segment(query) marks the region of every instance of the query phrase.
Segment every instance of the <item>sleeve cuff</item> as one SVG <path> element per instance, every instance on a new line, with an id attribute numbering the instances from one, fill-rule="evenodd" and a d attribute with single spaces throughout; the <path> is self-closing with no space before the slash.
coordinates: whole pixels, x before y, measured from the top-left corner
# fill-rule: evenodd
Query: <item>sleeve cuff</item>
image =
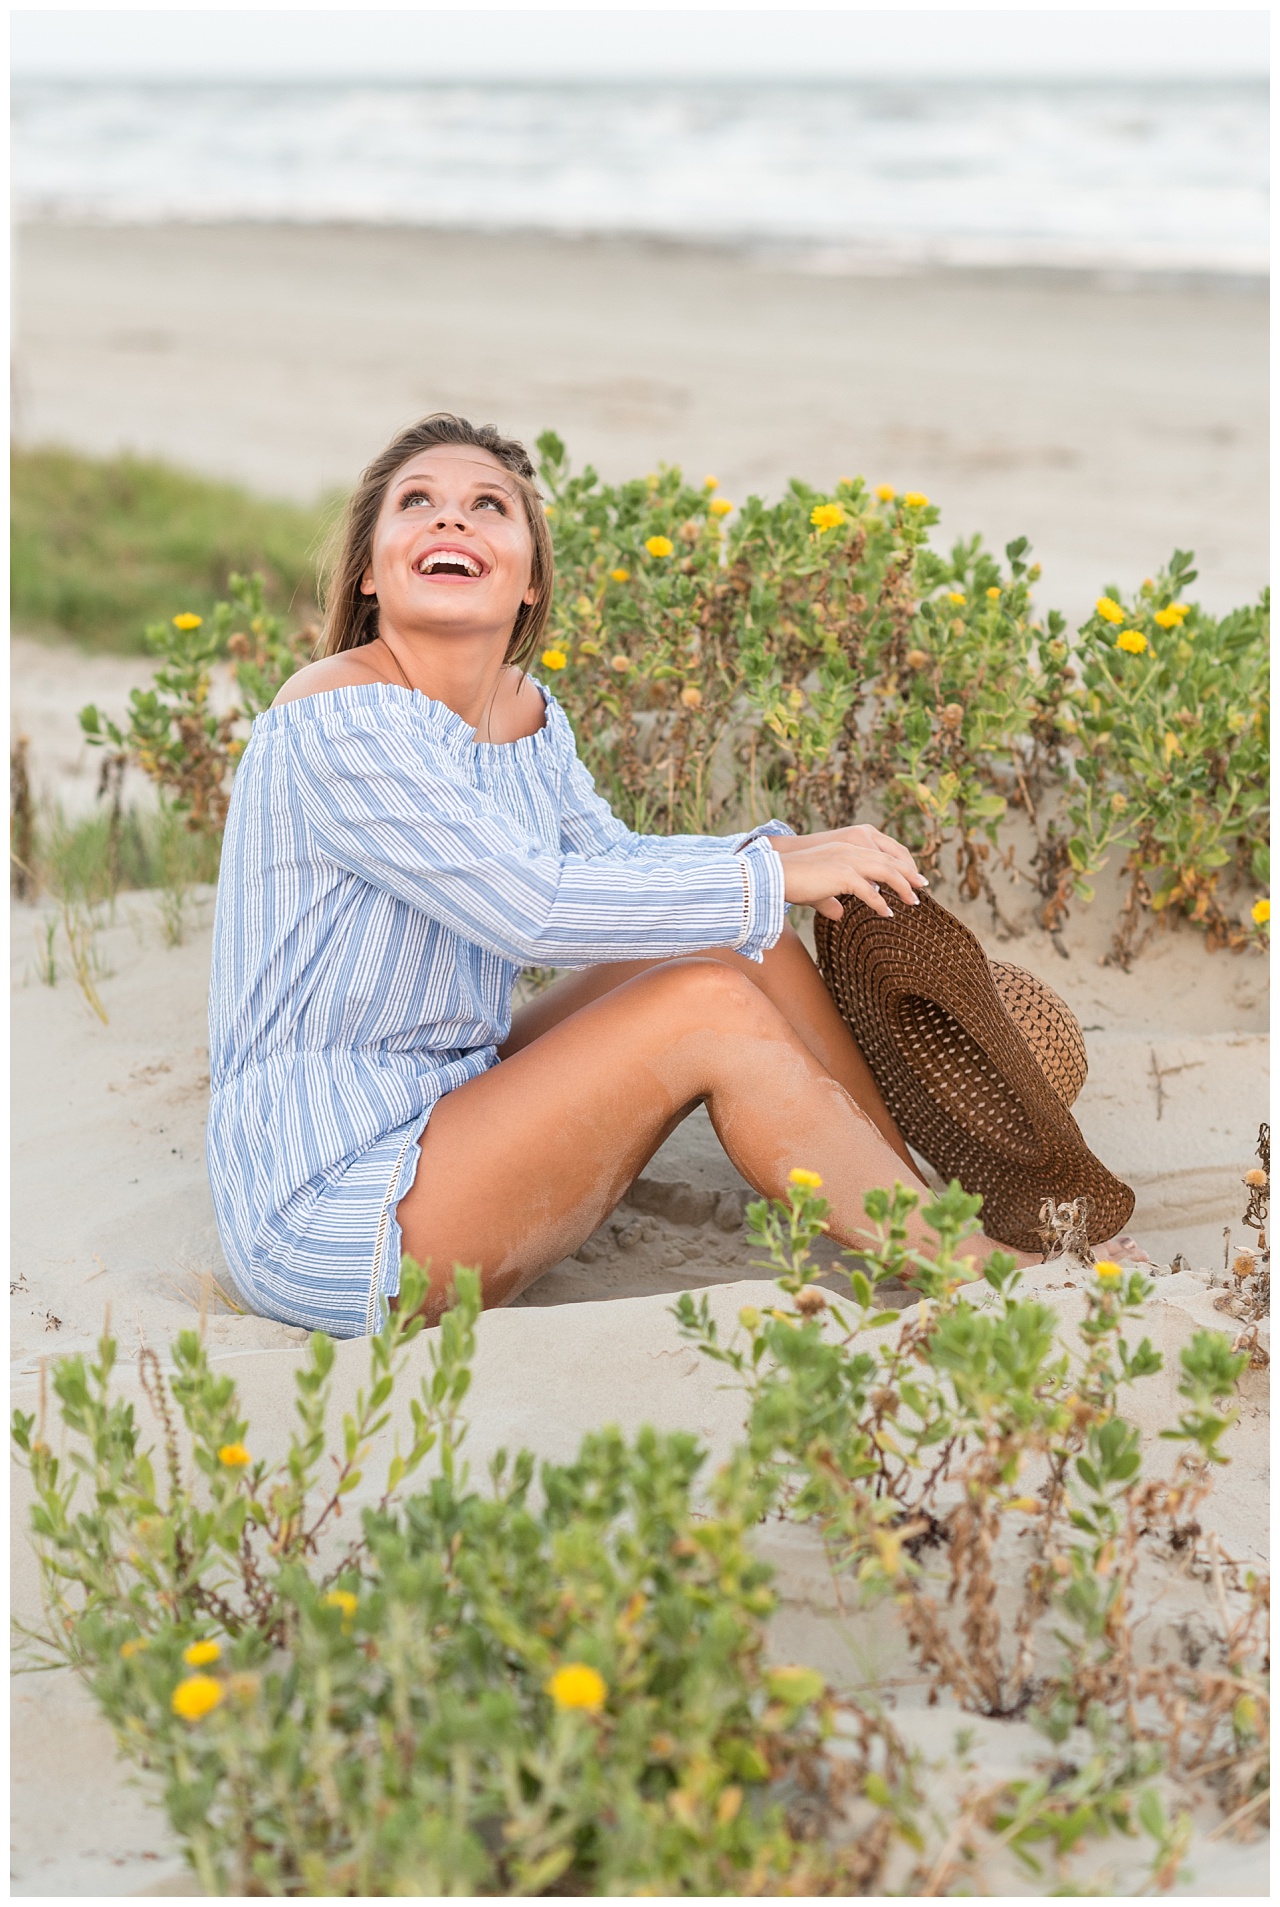
<path id="1" fill-rule="evenodd" d="M 795 830 L 786 823 L 776 818 L 772 818 L 758 827 L 727 838 L 729 844 L 734 852 L 739 852 L 753 841 L 771 836 L 794 836 Z"/>
<path id="2" fill-rule="evenodd" d="M 768 845 L 763 828 L 749 838 L 737 854 L 742 864 L 744 883 L 744 923 L 742 935 L 735 944 L 735 951 L 756 962 L 762 961 L 764 952 L 775 945 L 785 925 L 787 910 L 784 891 L 784 871 L 781 857 Z M 781 824 L 770 823 L 768 832 L 791 832 Z"/>

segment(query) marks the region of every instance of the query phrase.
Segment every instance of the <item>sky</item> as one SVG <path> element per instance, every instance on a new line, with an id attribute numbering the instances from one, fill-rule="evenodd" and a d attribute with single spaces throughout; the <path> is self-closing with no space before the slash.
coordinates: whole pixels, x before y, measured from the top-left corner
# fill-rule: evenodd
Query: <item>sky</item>
<path id="1" fill-rule="evenodd" d="M 454 82 L 518 80 L 879 79 L 931 78 L 1148 79 L 1263 78 L 1268 70 L 1268 10 L 1228 9 L 868 8 L 822 6 L 784 10 L 720 6 L 692 9 L 490 7 L 471 4 L 362 11 L 344 9 L 30 8 L 10 13 L 14 79 L 449 80 Z"/>

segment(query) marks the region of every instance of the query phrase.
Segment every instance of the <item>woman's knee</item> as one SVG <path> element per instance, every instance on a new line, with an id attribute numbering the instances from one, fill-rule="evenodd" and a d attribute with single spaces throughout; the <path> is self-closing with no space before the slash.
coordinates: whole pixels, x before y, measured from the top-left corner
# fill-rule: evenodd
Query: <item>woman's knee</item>
<path id="1" fill-rule="evenodd" d="M 699 1026 L 722 1025 L 731 1030 L 741 1030 L 746 1023 L 777 1017 L 777 1010 L 761 991 L 755 980 L 738 967 L 713 958 L 691 957 L 665 962 L 643 978 L 660 992 L 667 1010 L 689 1018 Z"/>

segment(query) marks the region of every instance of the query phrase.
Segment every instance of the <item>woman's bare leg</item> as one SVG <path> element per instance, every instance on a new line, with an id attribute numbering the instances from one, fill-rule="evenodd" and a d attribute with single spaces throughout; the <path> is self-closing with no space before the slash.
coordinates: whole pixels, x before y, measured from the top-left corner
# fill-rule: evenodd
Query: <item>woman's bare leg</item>
<path id="1" fill-rule="evenodd" d="M 799 936 L 788 925 L 776 945 L 757 963 L 726 948 L 707 949 L 697 957 L 717 960 L 749 979 L 780 1011 L 811 1053 L 869 1117 L 904 1164 L 915 1174 L 916 1166 L 855 1039 L 831 997 L 819 971 Z M 667 962 L 645 960 L 602 964 L 565 976 L 516 1012 L 508 1040 L 500 1050 L 504 1060 L 574 1013 L 628 980 Z"/>
<path id="2" fill-rule="evenodd" d="M 435 1319 L 447 1303 L 453 1263 L 479 1267 L 486 1306 L 504 1305 L 589 1236 L 612 1210 L 667 1132 L 691 1106 L 704 1099 L 719 1138 L 743 1177 L 765 1196 L 782 1196 L 790 1169 L 800 1165 L 822 1174 L 832 1235 L 851 1246 L 866 1240 L 863 1194 L 898 1179 L 922 1193 L 927 1189 L 757 986 L 722 961 L 695 959 L 662 963 L 609 990 L 437 1104 L 425 1129 L 416 1182 L 397 1208 L 405 1251 L 433 1268 L 428 1314 Z M 968 1246 L 981 1257 L 997 1246 L 977 1233 Z M 910 1227 L 912 1243 L 925 1244 L 927 1231 L 918 1215 Z"/>

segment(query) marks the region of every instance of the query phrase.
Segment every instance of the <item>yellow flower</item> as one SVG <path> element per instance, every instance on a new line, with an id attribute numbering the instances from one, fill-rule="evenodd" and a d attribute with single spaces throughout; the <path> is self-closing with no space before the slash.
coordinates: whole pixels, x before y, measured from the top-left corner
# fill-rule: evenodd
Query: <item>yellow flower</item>
<path id="1" fill-rule="evenodd" d="M 715 516 L 727 516 L 735 507 L 732 502 L 723 497 L 717 497 L 712 500 L 709 506 L 711 514 Z"/>
<path id="2" fill-rule="evenodd" d="M 229 1468 L 238 1468 L 248 1466 L 252 1461 L 251 1455 L 243 1443 L 235 1442 L 219 1447 L 218 1458 L 220 1463 Z"/>
<path id="3" fill-rule="evenodd" d="M 876 486 L 875 496 L 882 502 L 892 502 L 896 496 L 896 492 L 893 486 L 886 484 Z"/>
<path id="4" fill-rule="evenodd" d="M 1269 899 L 1258 899 L 1251 910 L 1251 917 L 1255 924 L 1261 926 L 1269 923 L 1270 911 Z"/>
<path id="5" fill-rule="evenodd" d="M 808 1169 L 796 1167 L 791 1169 L 788 1175 L 788 1182 L 796 1187 L 811 1190 L 816 1190 L 822 1187 L 823 1181 L 821 1175 Z"/>
<path id="6" fill-rule="evenodd" d="M 901 1564 L 902 1538 L 894 1532 L 882 1531 L 874 1531 L 873 1538 L 881 1566 L 887 1575 L 895 1576 L 900 1572 Z"/>
<path id="7" fill-rule="evenodd" d="M 816 1700 L 822 1695 L 825 1687 L 824 1679 L 820 1673 L 810 1668 L 793 1665 L 780 1665 L 766 1671 L 765 1681 L 767 1692 L 772 1699 L 793 1707 L 799 1707 Z"/>
<path id="8" fill-rule="evenodd" d="M 1123 1277 L 1123 1268 L 1113 1261 L 1105 1260 L 1097 1260 L 1094 1269 L 1099 1280 L 1105 1283 L 1113 1283 Z"/>
<path id="9" fill-rule="evenodd" d="M 691 709 L 697 709 L 702 705 L 703 697 L 701 689 L 694 685 L 688 685 L 681 691 L 680 700 L 683 705 Z"/>
<path id="10" fill-rule="evenodd" d="M 630 658 L 622 654 L 616 654 L 611 658 L 610 667 L 619 674 L 627 673 L 631 666 Z"/>
<path id="11" fill-rule="evenodd" d="M 904 493 L 903 500 L 908 507 L 917 508 L 927 507 L 929 500 L 926 494 L 912 491 Z"/>
<path id="12" fill-rule="evenodd" d="M 964 605 L 967 600 L 966 594 L 961 591 L 950 591 L 948 594 L 948 600 L 953 604 L 959 606 Z"/>
<path id="13" fill-rule="evenodd" d="M 986 592 L 988 599 L 993 601 L 999 600 L 1001 593 L 1000 587 L 994 586 L 990 586 Z"/>
<path id="14" fill-rule="evenodd" d="M 616 583 L 622 584 L 630 580 L 630 573 L 627 569 L 620 567 L 612 569 L 609 573 L 610 579 Z"/>
<path id="15" fill-rule="evenodd" d="M 1179 628 L 1189 611 L 1189 605 L 1174 603 L 1154 612 L 1154 621 L 1164 629 Z"/>
<path id="16" fill-rule="evenodd" d="M 1128 654 L 1140 655 L 1146 652 L 1148 648 L 1147 637 L 1141 632 L 1133 629 L 1122 631 L 1116 639 L 1116 648 Z"/>
<path id="17" fill-rule="evenodd" d="M 345 1619 L 350 1620 L 354 1615 L 358 1607 L 358 1598 L 354 1593 L 344 1590 L 334 1590 L 325 1595 L 324 1604 L 340 1609 Z"/>
<path id="18" fill-rule="evenodd" d="M 220 1646 L 215 1640 L 207 1639 L 190 1644 L 183 1652 L 183 1661 L 193 1668 L 204 1668 L 218 1660 L 222 1652 Z"/>
<path id="19" fill-rule="evenodd" d="M 172 1711 L 186 1721 L 193 1722 L 199 1721 L 219 1705 L 224 1698 L 223 1686 L 215 1679 L 205 1675 L 193 1675 L 178 1685 L 171 1698 Z"/>
<path id="20" fill-rule="evenodd" d="M 181 631 L 186 632 L 194 630 L 202 626 L 203 618 L 190 612 L 185 612 L 176 616 L 172 620 L 175 627 Z"/>
<path id="21" fill-rule="evenodd" d="M 1121 606 L 1112 598 L 1105 596 L 1096 600 L 1096 611 L 1106 621 L 1113 624 L 1119 624 L 1125 620 L 1125 613 Z"/>
<path id="22" fill-rule="evenodd" d="M 553 647 L 543 651 L 540 659 L 543 666 L 551 671 L 559 671 L 566 666 L 568 658 L 563 650 Z"/>
<path id="23" fill-rule="evenodd" d="M 670 539 L 660 535 L 655 535 L 646 540 L 645 547 L 648 553 L 655 558 L 665 558 L 672 555 L 674 547 Z"/>
<path id="24" fill-rule="evenodd" d="M 814 506 L 810 514 L 810 523 L 822 532 L 839 527 L 846 521 L 846 513 L 842 506 L 836 503 L 822 503 Z"/>
<path id="25" fill-rule="evenodd" d="M 596 1713 L 603 1705 L 607 1694 L 607 1686 L 598 1672 L 587 1664 L 569 1663 L 557 1670 L 545 1685 L 557 1706 L 564 1709 L 578 1709 Z"/>
<path id="26" fill-rule="evenodd" d="M 707 475 L 704 479 L 704 488 L 709 491 L 713 491 L 719 487 L 719 480 L 713 475 Z"/>
<path id="27" fill-rule="evenodd" d="M 119 1653 L 122 1658 L 128 1660 L 148 1646 L 148 1639 L 144 1636 L 138 1636 L 125 1641 L 121 1646 Z"/>

